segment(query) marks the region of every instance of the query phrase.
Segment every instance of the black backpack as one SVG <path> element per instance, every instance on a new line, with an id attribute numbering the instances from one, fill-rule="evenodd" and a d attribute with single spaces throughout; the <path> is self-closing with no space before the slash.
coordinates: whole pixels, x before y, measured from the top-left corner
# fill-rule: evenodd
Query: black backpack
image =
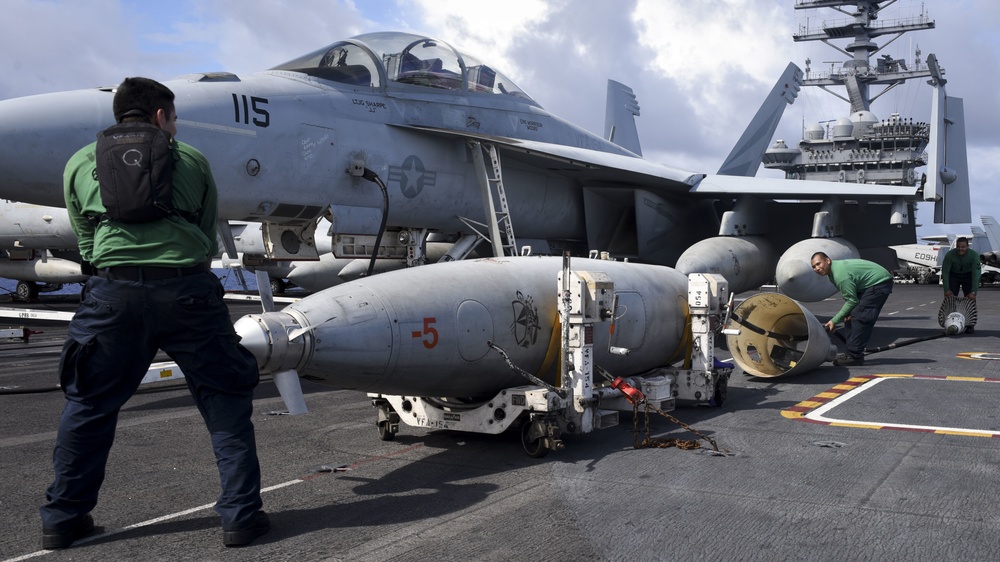
<path id="1" fill-rule="evenodd" d="M 98 133 L 96 149 L 96 174 L 99 182 L 102 202 L 106 210 L 103 218 L 130 223 L 155 221 L 179 212 L 173 207 L 172 184 L 172 175 L 174 164 L 171 138 L 166 132 L 151 124 L 143 122 L 128 122 L 115 125 Z"/>

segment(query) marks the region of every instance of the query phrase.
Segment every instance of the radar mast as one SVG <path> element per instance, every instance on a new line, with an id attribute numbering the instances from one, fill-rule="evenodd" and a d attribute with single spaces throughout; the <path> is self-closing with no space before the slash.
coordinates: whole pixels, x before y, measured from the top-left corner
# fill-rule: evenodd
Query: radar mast
<path id="1" fill-rule="evenodd" d="M 896 0 L 796 0 L 795 10 L 831 9 L 845 16 L 823 22 L 816 28 L 807 21 L 792 38 L 797 42 L 819 40 L 848 58 L 838 69 L 832 63 L 829 71 L 814 71 L 811 67 L 812 61 L 806 59 L 804 86 L 816 86 L 850 104 L 850 115 L 826 122 L 826 127 L 816 124 L 806 128 L 797 148 L 789 147 L 780 138 L 764 153 L 764 167 L 784 171 L 786 178 L 871 184 L 915 186 L 919 180 L 916 168 L 927 165 L 926 149 L 930 138 L 930 125 L 894 113 L 886 119 L 879 119 L 871 112 L 871 103 L 890 90 L 912 79 L 932 77 L 932 68 L 920 60 L 920 49 L 916 49 L 915 58 L 909 61 L 878 53 L 908 32 L 935 28 L 935 23 L 922 11 L 918 16 L 891 21 L 879 21 L 879 11 Z M 884 36 L 891 36 L 881 47 L 873 39 Z M 872 86 L 885 86 L 875 95 L 871 96 Z M 849 41 L 845 46 L 838 46 L 837 41 Z"/>

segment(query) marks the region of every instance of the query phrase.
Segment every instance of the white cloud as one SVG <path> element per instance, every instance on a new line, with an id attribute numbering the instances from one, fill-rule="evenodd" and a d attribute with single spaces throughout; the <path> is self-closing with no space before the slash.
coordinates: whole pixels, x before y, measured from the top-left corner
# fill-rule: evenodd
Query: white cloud
<path id="1" fill-rule="evenodd" d="M 514 71 L 518 69 L 518 62 L 510 58 L 510 52 L 518 38 L 533 31 L 533 23 L 547 19 L 554 9 L 553 3 L 542 0 L 509 0 L 502 2 L 470 2 L 466 0 L 411 0 L 404 3 L 412 5 L 413 11 L 419 13 L 419 30 L 448 42 L 460 50 L 483 60 L 487 60 L 511 74 L 513 79 L 518 79 Z"/>
<path id="2" fill-rule="evenodd" d="M 698 170 L 713 170 L 720 164 L 788 60 L 802 67 L 808 56 L 815 71 L 827 68 L 823 61 L 843 58 L 821 43 L 793 43 L 791 36 L 808 17 L 811 24 L 840 16 L 830 10 L 795 11 L 791 0 L 517 0 L 490 3 L 453 0 L 300 0 L 294 3 L 270 0 L 188 0 L 160 1 L 90 0 L 6 0 L 0 26 L 0 98 L 112 84 L 131 74 L 163 79 L 190 72 L 221 70 L 243 73 L 265 69 L 350 35 L 381 30 L 409 30 L 433 35 L 499 68 L 554 114 L 598 134 L 602 132 L 607 77 L 632 85 L 643 110 L 637 124 L 645 155 L 653 160 Z M 895 57 L 906 56 L 919 46 L 924 57 L 934 52 L 947 70 L 949 94 L 965 98 L 974 215 L 1000 213 L 991 192 L 1000 181 L 995 169 L 1000 143 L 1000 77 L 993 71 L 1000 57 L 1000 36 L 996 33 L 1000 4 L 991 0 L 954 0 L 925 4 L 937 29 L 905 35 L 884 51 Z M 777 134 L 792 143 L 800 138 L 801 125 L 846 114 L 843 101 L 811 87 L 788 109 Z M 876 101 L 875 113 L 882 118 L 895 110 L 922 120 L 929 116 L 928 87 L 916 81 Z M 899 0 L 882 13 L 881 22 L 919 13 L 925 1 Z"/>

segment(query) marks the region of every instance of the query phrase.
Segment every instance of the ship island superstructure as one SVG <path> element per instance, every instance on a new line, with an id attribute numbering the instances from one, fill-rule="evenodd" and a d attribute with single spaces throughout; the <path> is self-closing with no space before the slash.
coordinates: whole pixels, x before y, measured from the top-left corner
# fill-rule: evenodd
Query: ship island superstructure
<path id="1" fill-rule="evenodd" d="M 849 57 L 840 67 L 816 72 L 807 58 L 803 85 L 818 87 L 850 104 L 850 116 L 813 124 L 805 128 L 803 139 L 793 148 L 779 138 L 765 153 L 763 163 L 766 168 L 783 170 L 787 179 L 793 179 L 908 186 L 922 185 L 922 176 L 916 169 L 928 165 L 927 150 L 932 126 L 894 113 L 881 120 L 871 110 L 871 102 L 909 80 L 923 78 L 943 81 L 943 72 L 933 55 L 921 62 L 919 47 L 912 62 L 885 55 L 877 56 L 880 51 L 910 31 L 933 29 L 936 23 L 923 12 L 914 17 L 884 22 L 878 18 L 881 9 L 893 4 L 895 0 L 796 0 L 795 10 L 831 8 L 847 17 L 824 21 L 817 27 L 804 23 L 793 36 L 794 41 L 820 41 Z M 880 46 L 873 39 L 891 35 L 889 40 Z M 877 95 L 871 96 L 872 86 L 885 86 Z M 843 48 L 833 43 L 838 40 L 849 40 Z M 843 87 L 844 95 L 834 90 Z"/>

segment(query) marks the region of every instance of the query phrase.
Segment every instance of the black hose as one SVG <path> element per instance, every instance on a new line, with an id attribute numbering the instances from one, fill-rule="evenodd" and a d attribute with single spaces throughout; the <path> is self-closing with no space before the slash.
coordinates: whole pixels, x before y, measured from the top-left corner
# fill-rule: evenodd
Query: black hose
<path id="1" fill-rule="evenodd" d="M 50 392 L 59 391 L 61 390 L 61 385 L 57 384 L 52 386 L 23 388 L 0 388 L 0 395 L 10 395 L 29 394 Z"/>
<path id="2" fill-rule="evenodd" d="M 949 335 L 945 332 L 941 332 L 933 335 L 914 338 L 893 343 L 885 346 L 874 348 L 865 348 L 865 355 L 869 355 L 871 354 L 898 348 L 913 344 L 940 338 Z M 833 334 L 839 339 L 846 344 L 846 337 L 838 331 L 834 331 Z"/>
<path id="3" fill-rule="evenodd" d="M 383 198 L 383 210 L 381 224 L 376 238 L 374 247 L 367 272 L 367 277 L 372 275 L 380 244 L 386 228 L 389 204 L 387 190 L 385 184 L 375 172 L 365 167 L 362 177 L 367 180 L 376 183 L 380 187 Z"/>
<path id="4" fill-rule="evenodd" d="M 866 347 L 865 355 L 869 355 L 871 354 L 898 348 L 920 342 L 927 341 L 947 336 L 947 332 L 942 332 L 933 335 L 914 338 L 893 343 L 886 346 L 879 347 L 872 349 Z"/>

